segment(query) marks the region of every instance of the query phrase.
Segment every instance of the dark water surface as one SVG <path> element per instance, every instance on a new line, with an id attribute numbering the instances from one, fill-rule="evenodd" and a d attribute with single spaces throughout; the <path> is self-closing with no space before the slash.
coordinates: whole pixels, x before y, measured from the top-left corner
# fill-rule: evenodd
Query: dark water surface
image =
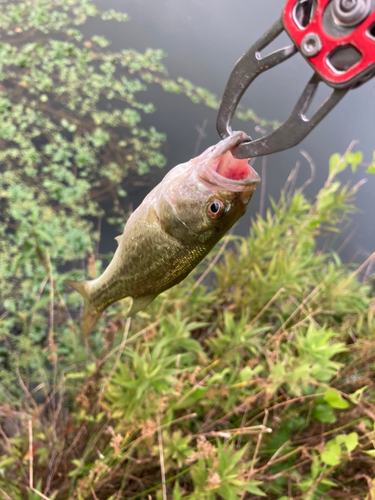
<path id="1" fill-rule="evenodd" d="M 221 96 L 230 72 L 236 61 L 280 16 L 285 0 L 97 0 L 96 4 L 102 10 L 112 8 L 128 13 L 132 19 L 129 23 L 104 22 L 92 19 L 85 27 L 85 35 L 102 34 L 112 42 L 111 49 L 133 48 L 142 51 L 149 47 L 162 49 L 169 55 L 164 61 L 172 77 L 181 76 Z M 301 185 L 310 177 L 310 166 L 299 151 L 304 150 L 312 157 L 317 169 L 315 180 L 306 188 L 306 194 L 312 197 L 323 184 L 328 172 L 328 160 L 331 154 L 337 152 L 343 153 L 354 138 L 360 141 L 357 149 L 363 151 L 366 162 L 370 162 L 375 148 L 375 79 L 351 92 L 300 145 L 290 150 L 267 157 L 266 196 L 278 198 L 279 192 L 297 161 L 301 162 L 297 185 Z M 166 93 L 154 88 L 146 97 L 155 104 L 158 111 L 145 119 L 167 134 L 168 143 L 164 152 L 169 160 L 166 169 L 140 179 L 140 183 L 129 194 L 134 208 L 170 168 L 195 156 L 198 136 L 197 127 L 205 126 L 205 136 L 200 143 L 199 152 L 219 140 L 215 127 L 216 112 L 203 106 L 192 104 L 187 98 Z M 253 108 L 259 116 L 268 119 L 283 120 L 287 118 L 312 72 L 307 63 L 298 55 L 259 78 L 242 99 L 243 106 Z M 341 234 L 337 242 L 337 249 L 346 239 L 354 228 L 354 234 L 340 253 L 344 261 L 363 261 L 375 248 L 375 175 L 368 175 L 368 182 L 361 188 L 356 204 L 363 213 L 355 216 L 351 229 Z M 357 173 L 345 172 L 340 177 L 353 183 L 363 178 L 365 169 L 359 168 Z M 250 217 L 260 210 L 260 187 L 249 206 Z M 249 227 L 249 216 L 245 216 L 236 227 L 236 233 L 246 234 Z M 241 128 L 254 137 L 254 124 L 234 122 L 234 128 Z M 261 174 L 262 159 L 257 159 L 254 167 Z M 283 45 L 289 42 L 285 34 L 281 40 Z M 323 90 L 319 97 L 329 94 Z"/>

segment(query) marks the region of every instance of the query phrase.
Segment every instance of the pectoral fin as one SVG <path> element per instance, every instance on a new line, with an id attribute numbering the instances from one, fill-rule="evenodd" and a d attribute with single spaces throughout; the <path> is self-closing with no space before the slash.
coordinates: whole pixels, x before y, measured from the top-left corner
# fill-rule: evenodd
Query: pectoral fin
<path id="1" fill-rule="evenodd" d="M 141 310 L 144 309 L 156 298 L 157 294 L 155 295 L 151 295 L 143 297 L 139 297 L 134 299 L 133 300 L 131 307 L 128 313 L 129 317 L 135 314 Z"/>

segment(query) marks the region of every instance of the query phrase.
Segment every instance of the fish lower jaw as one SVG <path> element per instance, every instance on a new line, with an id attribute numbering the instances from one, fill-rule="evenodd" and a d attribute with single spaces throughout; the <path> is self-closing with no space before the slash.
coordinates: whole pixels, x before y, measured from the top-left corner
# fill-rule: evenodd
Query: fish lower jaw
<path id="1" fill-rule="evenodd" d="M 210 165 L 205 165 L 205 167 L 200 170 L 198 174 L 201 180 L 211 186 L 213 191 L 219 189 L 225 190 L 231 192 L 243 192 L 247 191 L 251 195 L 260 181 L 260 178 L 256 171 L 249 165 L 245 166 L 246 170 L 244 170 L 244 166 L 242 164 L 242 174 L 240 174 L 241 179 L 235 179 L 226 177 L 217 172 L 214 164 L 214 168 Z M 236 172 L 231 176 L 236 177 Z"/>

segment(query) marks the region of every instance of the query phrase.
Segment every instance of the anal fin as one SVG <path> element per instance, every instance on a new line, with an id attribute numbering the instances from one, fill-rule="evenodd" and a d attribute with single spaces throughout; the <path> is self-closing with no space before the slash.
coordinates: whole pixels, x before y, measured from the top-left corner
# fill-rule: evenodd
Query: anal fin
<path id="1" fill-rule="evenodd" d="M 156 297 L 158 294 L 154 295 L 154 294 L 143 297 L 133 298 L 133 301 L 130 309 L 127 316 L 131 316 L 135 314 L 141 310 L 146 308 Z"/>

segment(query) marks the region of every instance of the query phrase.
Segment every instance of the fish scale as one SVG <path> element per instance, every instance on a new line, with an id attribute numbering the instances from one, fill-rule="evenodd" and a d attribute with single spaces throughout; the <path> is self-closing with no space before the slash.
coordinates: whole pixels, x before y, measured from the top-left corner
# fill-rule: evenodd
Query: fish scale
<path id="1" fill-rule="evenodd" d="M 153 228 L 154 238 L 153 245 L 153 253 L 143 256 L 144 267 L 131 270 L 132 262 L 136 262 L 140 255 L 132 255 L 127 264 L 129 269 L 119 268 L 111 281 L 104 287 L 93 289 L 91 299 L 97 310 L 102 312 L 115 298 L 119 300 L 133 292 L 133 298 L 149 295 L 155 292 L 154 283 L 150 283 L 150 276 L 157 280 L 159 293 L 173 285 L 174 280 L 181 281 L 202 259 L 207 253 L 206 247 L 211 248 L 212 244 L 208 242 L 204 245 L 191 245 L 191 249 L 172 238 L 167 239 L 165 234 L 159 228 Z M 138 245 L 148 248 L 148 237 L 146 231 L 140 231 Z M 189 236 L 193 237 L 194 233 Z"/>
<path id="2" fill-rule="evenodd" d="M 84 335 L 88 334 L 108 306 L 126 297 L 133 299 L 129 315 L 134 314 L 145 307 L 159 294 L 182 281 L 197 265 L 245 212 L 249 201 L 260 179 L 257 173 L 243 160 L 236 160 L 230 150 L 248 137 L 242 132 L 234 132 L 231 136 L 205 151 L 198 157 L 186 163 L 174 167 L 148 195 L 130 217 L 119 240 L 119 245 L 110 264 L 100 277 L 92 281 L 69 282 L 84 298 L 85 303 L 81 322 Z"/>

